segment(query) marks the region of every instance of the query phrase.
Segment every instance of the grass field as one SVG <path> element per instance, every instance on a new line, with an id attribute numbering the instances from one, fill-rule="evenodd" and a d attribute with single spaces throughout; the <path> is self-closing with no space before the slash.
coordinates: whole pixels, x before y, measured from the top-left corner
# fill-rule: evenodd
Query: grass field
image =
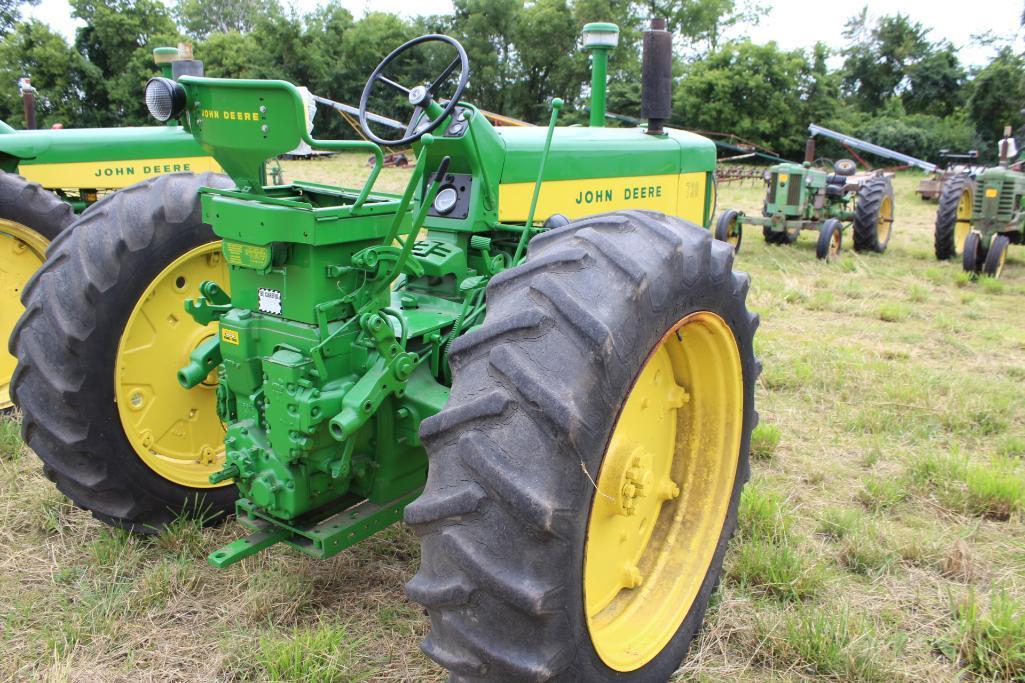
<path id="1" fill-rule="evenodd" d="M 969 281 L 956 263 L 937 263 L 932 254 L 933 206 L 914 195 L 917 175 L 898 176 L 895 233 L 886 255 L 845 253 L 829 267 L 815 259 L 811 232 L 792 247 L 770 247 L 749 230 L 736 266 L 753 275 L 749 305 L 762 315 L 755 346 L 765 368 L 756 393 L 762 424 L 753 443 L 752 478 L 742 501 L 740 528 L 702 634 L 674 681 L 848 680 L 877 681 L 1025 680 L 1025 248 L 1013 246 L 1002 280 Z M 421 610 L 405 600 L 402 589 L 418 563 L 418 545 L 412 533 L 398 525 L 325 563 L 276 548 L 222 572 L 206 566 L 205 554 L 241 533 L 234 524 L 206 531 L 186 522 L 159 538 L 137 538 L 109 529 L 73 507 L 41 475 L 39 463 L 19 442 L 17 418 L 0 418 L 0 678 L 91 681 L 182 680 L 427 681 L 445 678 L 417 649 L 428 623 Z M 286 177 L 352 183 L 362 158 L 285 163 Z M 761 184 L 723 187 L 718 206 L 758 210 Z M 382 189 L 400 190 L 405 171 L 385 171 Z"/>

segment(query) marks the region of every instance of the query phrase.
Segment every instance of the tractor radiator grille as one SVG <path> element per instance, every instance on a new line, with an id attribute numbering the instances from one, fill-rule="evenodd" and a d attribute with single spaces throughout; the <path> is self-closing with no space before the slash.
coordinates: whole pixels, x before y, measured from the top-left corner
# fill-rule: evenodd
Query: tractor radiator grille
<path id="1" fill-rule="evenodd" d="M 801 176 L 791 175 L 788 185 L 788 196 L 787 201 L 788 205 L 795 206 L 800 205 L 801 193 L 801 184 L 802 178 Z"/>
<path id="2" fill-rule="evenodd" d="M 1015 194 L 1015 182 L 1014 178 L 1005 178 L 999 188 L 999 194 L 996 205 L 996 214 L 989 216 L 993 218 L 1000 217 L 1009 220 L 1016 211 L 1017 203 L 1017 198 Z M 976 215 L 984 215 L 985 192 L 985 188 L 981 188 L 975 194 L 973 201 L 973 213 Z"/>
<path id="3" fill-rule="evenodd" d="M 776 199 L 776 195 L 778 179 L 778 173 L 772 173 L 769 181 L 769 185 L 767 197 L 767 203 L 775 203 Z"/>

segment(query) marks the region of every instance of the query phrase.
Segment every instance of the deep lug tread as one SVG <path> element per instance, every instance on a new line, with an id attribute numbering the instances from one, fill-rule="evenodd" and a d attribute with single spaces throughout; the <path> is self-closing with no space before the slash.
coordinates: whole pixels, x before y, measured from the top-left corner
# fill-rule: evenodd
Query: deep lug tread
<path id="1" fill-rule="evenodd" d="M 419 574 L 406 584 L 405 589 L 407 596 L 420 604 L 434 608 L 463 606 L 469 603 L 475 591 L 474 585 L 461 574 L 427 578 L 426 574 Z"/>
<path id="2" fill-rule="evenodd" d="M 511 516 L 518 518 L 523 525 L 547 534 L 555 534 L 559 512 L 559 500 L 554 481 L 539 478 L 536 473 L 521 471 L 510 466 L 508 460 L 499 461 L 491 456 L 479 439 L 464 437 L 459 441 L 459 451 L 462 461 L 469 470 L 476 474 L 477 478 L 493 497 L 501 502 Z M 497 444 L 491 444 L 491 451 L 498 451 Z"/>
<path id="3" fill-rule="evenodd" d="M 467 482 L 462 486 L 455 488 L 447 488 L 429 495 L 422 495 L 416 500 L 408 505 L 405 509 L 404 517 L 407 524 L 416 525 L 427 525 L 446 519 L 458 519 L 478 512 L 487 498 L 486 492 L 475 482 Z"/>
<path id="4" fill-rule="evenodd" d="M 468 428 L 471 423 L 504 415 L 512 404 L 512 399 L 504 392 L 495 390 L 477 398 L 472 402 L 460 406 L 451 410 L 446 410 L 424 420 L 421 424 L 419 433 L 422 441 L 429 442 L 440 437 L 446 433 L 455 430 L 462 430 Z"/>
<path id="5" fill-rule="evenodd" d="M 957 209 L 965 190 L 973 186 L 974 182 L 969 175 L 958 174 L 950 177 L 943 184 L 939 198 L 934 229 L 934 252 L 937 260 L 948 260 L 954 258 L 963 246 L 956 243 L 955 239 L 957 224 Z"/>
<path id="6" fill-rule="evenodd" d="M 510 337 L 536 337 L 543 334 L 543 325 L 550 320 L 538 309 L 525 309 L 516 312 L 489 325 L 481 327 L 459 337 L 453 342 L 449 352 L 449 363 L 457 365 L 462 362 L 465 357 L 478 349 L 493 346 Z"/>
<path id="7" fill-rule="evenodd" d="M 877 222 L 883 199 L 888 196 L 891 201 L 892 219 L 896 213 L 893 201 L 893 192 L 891 180 L 884 176 L 874 176 L 866 181 L 859 190 L 857 195 L 852 229 L 854 250 L 858 252 L 869 251 L 880 253 L 884 252 L 893 233 L 893 222 L 885 244 L 878 241 Z"/>
<path id="8" fill-rule="evenodd" d="M 516 557 L 492 555 L 486 557 L 482 550 L 448 528 L 432 538 L 444 547 L 451 561 L 462 569 L 478 588 L 487 592 L 527 615 L 537 617 L 555 613 L 560 590 L 560 586 L 547 584 L 514 565 L 527 563 L 516 552 L 512 553 Z"/>
<path id="9" fill-rule="evenodd" d="M 109 321 L 126 312 L 111 307 L 119 289 L 139 286 L 137 272 L 129 278 L 128 261 L 147 257 L 158 239 L 213 241 L 212 231 L 201 222 L 197 190 L 200 186 L 231 187 L 231 180 L 215 174 L 176 173 L 151 179 L 107 196 L 88 209 L 49 249 L 47 260 L 22 293 L 26 310 L 10 343 L 20 369 L 12 383 L 12 396 L 23 412 L 22 436 L 43 462 L 44 470 L 74 503 L 105 523 L 143 533 L 156 533 L 183 513 L 200 514 L 207 523 L 219 520 L 232 509 L 235 496 L 233 489 L 211 489 L 198 496 L 196 491 L 162 479 L 138 459 L 123 433 L 113 399 L 113 360 L 118 334 Z M 169 213 L 159 207 L 160 199 L 174 203 Z M 169 225 L 163 217 L 172 215 L 176 220 Z"/>
<path id="10" fill-rule="evenodd" d="M 489 498 L 474 513 L 427 519 L 411 525 L 422 540 L 422 561 L 409 595 L 424 597 L 433 628 L 423 644 L 424 653 L 450 670 L 453 681 L 561 681 L 667 680 L 699 623 L 689 616 L 673 662 L 660 655 L 651 666 L 624 676 L 606 669 L 570 624 L 579 623 L 575 584 L 566 584 L 580 558 L 573 549 L 581 541 L 577 519 L 593 495 L 594 455 L 603 450 L 619 389 L 631 382 L 639 366 L 619 362 L 609 338 L 624 350 L 650 349 L 666 328 L 691 310 L 712 309 L 731 325 L 740 347 L 745 381 L 745 415 L 737 484 L 717 550 L 718 565 L 735 524 L 740 485 L 750 475 L 745 458 L 754 421 L 753 386 L 758 373 L 751 347 L 758 316 L 746 310 L 747 277 L 732 273 L 732 249 L 714 248 L 708 230 L 648 211 L 598 215 L 539 235 L 531 242 L 526 263 L 494 278 L 488 290 L 488 312 L 483 325 L 463 346 L 457 340 L 450 403 L 420 430 L 432 461 L 424 496 L 442 495 L 472 481 L 481 486 Z M 508 322 L 520 310 L 532 310 L 531 299 L 546 312 L 542 335 Z M 718 572 L 708 574 L 702 594 L 708 595 Z M 692 615 L 703 615 L 705 602 L 699 602 Z"/>

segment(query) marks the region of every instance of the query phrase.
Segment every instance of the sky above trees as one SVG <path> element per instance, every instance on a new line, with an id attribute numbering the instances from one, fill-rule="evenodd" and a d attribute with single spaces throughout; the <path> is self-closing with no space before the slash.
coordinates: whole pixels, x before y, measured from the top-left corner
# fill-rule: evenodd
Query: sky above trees
<path id="1" fill-rule="evenodd" d="M 810 47 L 819 40 L 839 48 L 843 40 L 843 26 L 847 18 L 866 6 L 873 17 L 902 12 L 930 29 L 932 40 L 946 39 L 956 46 L 962 63 L 971 66 L 982 65 L 992 58 L 994 49 L 970 38 L 974 35 L 990 32 L 1009 39 L 1020 49 L 1025 38 L 1017 25 L 1023 6 L 1019 0 L 984 0 L 974 6 L 943 0 L 932 2 L 921 0 L 863 0 L 859 2 L 810 2 L 806 0 L 774 0 L 763 4 L 768 5 L 766 14 L 753 22 L 739 26 L 734 33 L 745 35 L 760 44 L 774 39 L 781 47 L 789 49 Z M 368 11 L 386 12 L 407 16 L 452 13 L 453 0 L 341 0 L 340 4 L 358 18 Z M 76 27 L 81 23 L 73 18 L 68 0 L 41 0 L 39 6 L 27 8 L 24 13 L 46 23 L 69 41 L 73 41 Z M 284 4 L 305 13 L 324 5 L 327 0 L 293 0 Z"/>

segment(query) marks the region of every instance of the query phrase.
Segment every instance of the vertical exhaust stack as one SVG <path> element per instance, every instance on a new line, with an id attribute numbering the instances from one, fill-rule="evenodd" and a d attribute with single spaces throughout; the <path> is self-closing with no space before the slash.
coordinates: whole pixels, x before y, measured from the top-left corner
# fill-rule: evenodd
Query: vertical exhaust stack
<path id="1" fill-rule="evenodd" d="M 1003 138 L 999 144 L 999 165 L 1006 167 L 1008 164 L 1010 153 L 1009 147 L 1010 145 L 1009 140 L 1011 137 L 1012 131 L 1012 127 L 1008 125 L 1004 127 Z"/>
<path id="2" fill-rule="evenodd" d="M 816 148 L 815 136 L 810 136 L 806 142 L 804 163 L 809 165 L 815 162 Z"/>
<path id="3" fill-rule="evenodd" d="M 31 84 L 30 77 L 19 78 L 19 88 L 23 103 L 23 110 L 25 121 L 26 130 L 35 130 L 37 126 L 36 122 L 35 89 Z"/>
<path id="4" fill-rule="evenodd" d="M 672 59 L 672 34 L 667 31 L 665 18 L 652 18 L 649 29 L 644 32 L 643 39 L 641 117 L 648 120 L 647 133 L 653 135 L 663 134 L 663 124 L 671 117 Z"/>

